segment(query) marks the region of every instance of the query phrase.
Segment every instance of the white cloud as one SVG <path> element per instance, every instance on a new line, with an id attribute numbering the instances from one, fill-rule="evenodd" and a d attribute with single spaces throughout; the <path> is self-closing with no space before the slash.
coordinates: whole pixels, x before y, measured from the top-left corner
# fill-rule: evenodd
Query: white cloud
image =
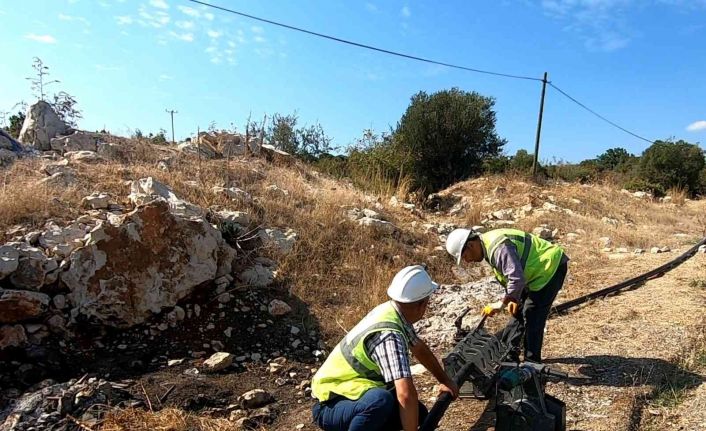
<path id="1" fill-rule="evenodd" d="M 403 17 L 408 18 L 411 16 L 411 12 L 410 8 L 406 5 L 401 9 L 401 12 L 400 12 Z"/>
<path id="2" fill-rule="evenodd" d="M 139 15 L 142 20 L 138 21 L 141 25 L 146 26 L 151 26 L 155 28 L 160 28 L 166 26 L 170 21 L 170 17 L 168 13 L 163 11 L 154 11 L 148 12 L 144 7 L 140 7 L 139 11 Z"/>
<path id="3" fill-rule="evenodd" d="M 116 16 L 114 17 L 118 25 L 131 25 L 133 22 L 133 18 L 130 16 Z"/>
<path id="4" fill-rule="evenodd" d="M 251 29 L 252 32 L 257 34 L 261 34 L 264 33 L 264 29 L 260 26 L 252 26 Z"/>
<path id="5" fill-rule="evenodd" d="M 168 33 L 173 37 L 180 40 L 187 42 L 191 42 L 195 39 L 193 33 L 177 33 L 172 31 L 172 32 Z"/>
<path id="6" fill-rule="evenodd" d="M 176 21 L 175 24 L 178 28 L 185 30 L 189 30 L 194 28 L 194 23 L 191 21 Z"/>
<path id="7" fill-rule="evenodd" d="M 576 34 L 584 43 L 589 50 L 609 52 L 625 48 L 638 33 L 634 30 L 629 23 L 633 7 L 640 7 L 635 0 L 541 0 L 541 6 L 547 16 L 567 23 L 563 30 Z"/>
<path id="8" fill-rule="evenodd" d="M 253 40 L 258 43 L 262 43 L 266 42 L 266 39 L 263 37 L 258 35 L 254 37 Z"/>
<path id="9" fill-rule="evenodd" d="M 173 80 L 174 78 L 173 76 L 166 74 L 161 74 L 158 79 L 163 82 L 164 81 Z"/>
<path id="10" fill-rule="evenodd" d="M 181 5 L 177 7 L 181 12 L 189 16 L 193 17 L 198 18 L 201 16 L 201 12 L 191 7 Z"/>
<path id="11" fill-rule="evenodd" d="M 365 2 L 365 7 L 367 11 L 375 13 L 379 11 L 378 7 L 374 4 L 369 2 Z"/>
<path id="12" fill-rule="evenodd" d="M 203 17 L 210 21 L 213 21 L 215 17 L 214 14 L 210 13 L 204 13 Z"/>
<path id="13" fill-rule="evenodd" d="M 57 41 L 53 36 L 49 35 L 39 35 L 32 33 L 30 33 L 26 35 L 25 34 L 25 38 L 31 40 L 42 43 L 51 44 L 55 44 Z"/>
<path id="14" fill-rule="evenodd" d="M 150 0 L 149 2 L 151 6 L 161 9 L 169 9 L 169 5 L 167 4 L 165 0 Z"/>
<path id="15" fill-rule="evenodd" d="M 706 131 L 706 120 L 699 120 L 687 126 L 686 130 L 688 131 L 695 132 Z"/>
<path id="16" fill-rule="evenodd" d="M 90 23 L 86 18 L 78 16 L 73 16 L 61 13 L 58 16 L 59 20 L 71 22 L 73 21 L 77 21 L 82 23 L 86 26 L 90 26 Z"/>
<path id="17" fill-rule="evenodd" d="M 212 30 L 208 30 L 207 33 L 208 37 L 213 38 L 211 39 L 216 39 L 222 36 L 223 33 L 218 31 Z"/>

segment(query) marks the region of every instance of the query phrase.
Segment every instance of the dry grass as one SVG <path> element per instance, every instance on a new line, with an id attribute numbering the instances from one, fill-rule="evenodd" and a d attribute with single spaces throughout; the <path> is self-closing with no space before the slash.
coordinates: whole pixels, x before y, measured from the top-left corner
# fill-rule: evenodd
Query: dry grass
<path id="1" fill-rule="evenodd" d="M 679 206 L 684 205 L 689 195 L 686 187 L 680 186 L 676 186 L 669 189 L 666 195 L 672 197 L 672 203 Z"/>
<path id="2" fill-rule="evenodd" d="M 99 431 L 236 431 L 242 429 L 227 419 L 216 419 L 196 416 L 177 409 L 170 408 L 155 412 L 129 408 L 130 409 L 117 409 L 110 412 L 105 419 Z"/>
<path id="3" fill-rule="evenodd" d="M 49 218 L 68 223 L 81 215 L 80 203 L 82 198 L 95 191 L 110 193 L 117 202 L 129 207 L 129 181 L 150 176 L 170 186 L 179 197 L 205 208 L 247 211 L 253 220 L 252 227 L 292 229 L 300 236 L 293 251 L 286 255 L 278 255 L 272 250 L 263 250 L 278 262 L 281 276 L 280 286 L 300 298 L 308 306 L 309 324 L 320 326 L 325 337 L 335 341 L 373 306 L 385 300 L 385 289 L 397 270 L 406 265 L 425 262 L 435 276 L 443 281 L 451 281 L 449 267 L 443 259 L 429 260 L 429 251 L 438 244 L 432 236 L 412 233 L 403 229 L 393 235 L 382 235 L 346 220 L 345 211 L 353 207 L 374 209 L 375 201 L 386 202 L 390 194 L 407 195 L 409 182 L 402 178 L 399 188 L 385 188 L 386 195 L 366 195 L 352 186 L 312 172 L 307 166 L 297 163 L 290 166 L 276 166 L 258 158 L 239 158 L 198 162 L 196 158 L 176 156 L 168 147 L 159 147 L 131 141 L 122 141 L 125 150 L 119 160 L 93 164 L 72 164 L 77 181 L 74 187 L 63 189 L 32 185 L 45 176 L 40 172 L 41 162 L 29 159 L 21 160 L 5 173 L 0 204 L 0 233 L 17 224 L 30 224 L 37 228 Z M 211 191 L 214 186 L 239 187 L 257 198 L 252 202 L 238 202 Z M 401 209 L 381 210 L 388 220 L 401 227 L 418 218 Z M 268 191 L 267 187 L 273 184 L 288 192 L 287 197 Z M 169 158 L 170 171 L 159 170 L 157 162 Z"/>

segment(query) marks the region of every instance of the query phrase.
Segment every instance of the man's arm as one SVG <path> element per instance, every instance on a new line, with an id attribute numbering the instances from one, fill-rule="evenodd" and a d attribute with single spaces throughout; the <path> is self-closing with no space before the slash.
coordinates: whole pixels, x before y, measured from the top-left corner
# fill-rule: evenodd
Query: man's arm
<path id="1" fill-rule="evenodd" d="M 411 346 L 410 350 L 417 359 L 442 385 L 441 392 L 449 392 L 455 399 L 458 395 L 458 387 L 446 373 L 436 357 L 426 344 L 420 339 L 415 345 Z"/>
<path id="2" fill-rule="evenodd" d="M 419 416 L 418 395 L 412 379 L 411 377 L 406 377 L 394 381 L 398 403 L 399 403 L 399 413 L 403 431 L 416 431 L 419 425 Z"/>
<path id="3" fill-rule="evenodd" d="M 506 241 L 498 246 L 492 258 L 495 266 L 507 279 L 507 294 L 503 301 L 506 304 L 511 301 L 520 303 L 523 292 L 526 286 L 522 264 L 516 248 L 513 244 Z"/>

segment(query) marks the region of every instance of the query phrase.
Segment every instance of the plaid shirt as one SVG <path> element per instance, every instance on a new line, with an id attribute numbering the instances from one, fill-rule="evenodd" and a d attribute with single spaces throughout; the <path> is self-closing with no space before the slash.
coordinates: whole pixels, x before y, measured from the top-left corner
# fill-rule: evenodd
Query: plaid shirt
<path id="1" fill-rule="evenodd" d="M 366 339 L 365 343 L 365 347 L 370 357 L 379 367 L 385 382 L 390 383 L 399 379 L 412 377 L 409 360 L 409 348 L 403 337 L 398 332 L 392 331 L 381 331 L 373 334 Z M 393 301 L 392 306 L 394 307 L 403 323 L 403 329 L 411 347 L 420 341 L 412 325 L 408 323 Z"/>

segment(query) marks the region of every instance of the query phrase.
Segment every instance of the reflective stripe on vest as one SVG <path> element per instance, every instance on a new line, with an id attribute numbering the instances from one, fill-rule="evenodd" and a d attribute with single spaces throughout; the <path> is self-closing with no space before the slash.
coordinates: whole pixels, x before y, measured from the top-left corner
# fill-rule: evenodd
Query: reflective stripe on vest
<path id="1" fill-rule="evenodd" d="M 365 346 L 366 337 L 374 333 L 382 331 L 391 331 L 399 333 L 406 345 L 410 344 L 404 328 L 404 322 L 392 303 L 388 302 L 378 306 L 366 315 L 333 350 L 326 360 L 312 378 L 312 395 L 322 402 L 329 400 L 332 396 L 339 395 L 355 401 L 371 388 L 382 388 L 386 386 L 384 379 L 377 364 L 370 358 Z"/>
<path id="2" fill-rule="evenodd" d="M 375 370 L 367 368 L 364 364 L 355 357 L 353 350 L 366 336 L 372 332 L 386 330 L 394 330 L 403 333 L 403 329 L 395 323 L 391 322 L 380 322 L 373 325 L 360 333 L 349 343 L 346 342 L 346 336 L 339 344 L 340 350 L 347 363 L 360 375 L 372 380 L 380 379 L 383 376 L 379 373 L 379 369 Z"/>
<path id="3" fill-rule="evenodd" d="M 505 286 L 507 282 L 505 275 L 498 269 L 493 259 L 496 250 L 504 241 L 510 241 L 515 247 L 519 255 L 527 288 L 531 291 L 541 290 L 552 278 L 561 261 L 564 251 L 558 246 L 531 234 L 515 229 L 497 229 L 480 235 L 481 241 L 485 254 L 485 259 L 491 266 L 497 279 Z"/>

